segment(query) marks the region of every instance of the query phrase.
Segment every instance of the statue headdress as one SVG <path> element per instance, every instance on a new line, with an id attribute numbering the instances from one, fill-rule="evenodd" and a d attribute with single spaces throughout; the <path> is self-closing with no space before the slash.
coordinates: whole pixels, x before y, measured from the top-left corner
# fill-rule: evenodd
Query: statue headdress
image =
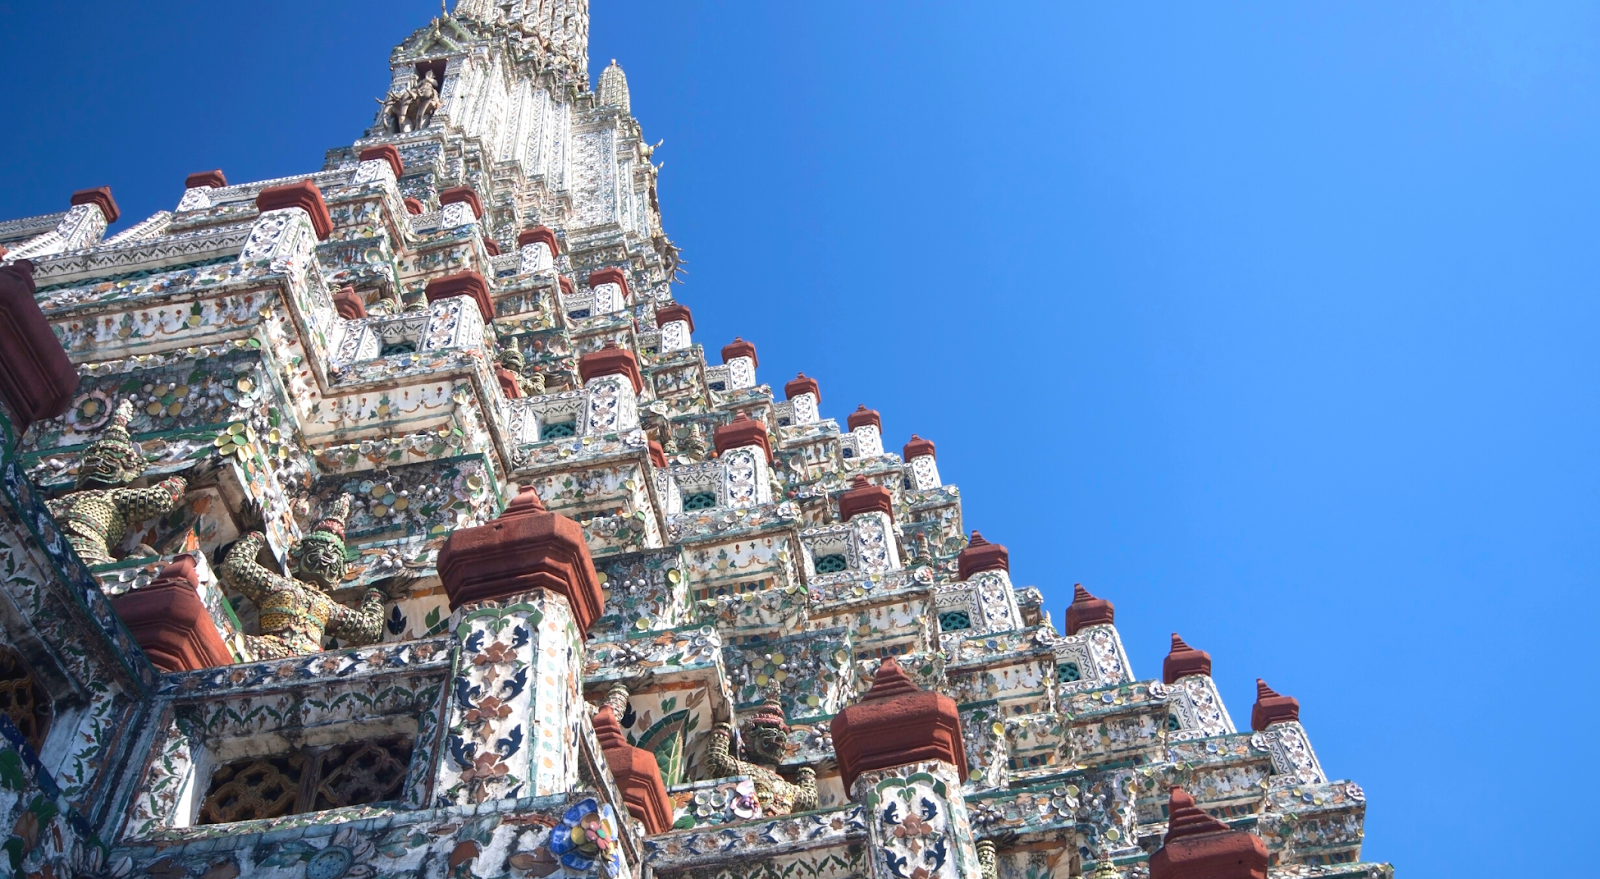
<path id="1" fill-rule="evenodd" d="M 328 504 L 321 519 L 317 522 L 303 540 L 307 541 L 316 540 L 337 542 L 342 548 L 343 544 L 346 524 L 352 507 L 352 497 L 347 493 L 342 493 Z"/>
<path id="2" fill-rule="evenodd" d="M 142 454 L 131 438 L 128 427 L 133 415 L 133 402 L 124 398 L 117 405 L 108 424 L 104 427 L 95 440 L 86 447 L 80 457 L 80 463 L 92 457 L 108 459 L 117 466 L 117 474 L 90 474 L 80 471 L 80 480 L 87 476 L 94 478 L 109 476 L 115 481 L 125 483 L 137 478 L 142 472 L 144 462 Z"/>
<path id="3" fill-rule="evenodd" d="M 755 726 L 768 726 L 777 728 L 787 733 L 789 729 L 785 712 L 780 701 L 777 696 L 769 696 L 762 705 L 750 718 L 750 723 Z"/>

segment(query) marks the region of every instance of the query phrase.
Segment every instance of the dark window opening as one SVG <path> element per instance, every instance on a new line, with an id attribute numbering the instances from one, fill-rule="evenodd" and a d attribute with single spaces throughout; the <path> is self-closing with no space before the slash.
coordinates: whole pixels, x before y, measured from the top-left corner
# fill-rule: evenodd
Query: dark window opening
<path id="1" fill-rule="evenodd" d="M 37 753 L 41 749 L 53 718 L 53 705 L 48 693 L 19 652 L 8 646 L 0 645 L 0 713 L 5 715 Z"/>
<path id="2" fill-rule="evenodd" d="M 1058 680 L 1063 683 L 1070 682 L 1075 682 L 1081 680 L 1081 672 L 1076 662 L 1063 662 L 1058 667 Z"/>
<path id="3" fill-rule="evenodd" d="M 576 427 L 573 421 L 550 423 L 542 425 L 540 429 L 540 440 L 547 440 L 572 437 L 576 435 Z"/>
<path id="4" fill-rule="evenodd" d="M 413 342 L 407 341 L 402 341 L 383 345 L 380 350 L 380 356 L 390 356 L 416 353 L 416 346 Z"/>
<path id="5" fill-rule="evenodd" d="M 830 574 L 848 570 L 848 564 L 845 554 L 828 554 L 815 559 L 815 569 L 818 574 Z"/>
<path id="6" fill-rule="evenodd" d="M 682 506 L 685 511 L 693 511 L 709 509 L 717 507 L 717 492 L 698 492 L 684 496 Z"/>
<path id="7" fill-rule="evenodd" d="M 317 749 L 302 749 L 275 756 L 242 759 L 220 766 L 213 774 L 197 822 L 203 825 L 273 818 L 315 811 L 384 802 L 398 798 L 410 767 L 414 741 L 408 737 L 398 736 L 370 741 L 348 743 Z"/>
<path id="8" fill-rule="evenodd" d="M 442 90 L 448 63 L 448 59 L 435 59 L 417 63 L 415 67 L 416 76 L 420 79 L 427 73 L 431 72 L 433 76 L 435 87 Z"/>
<path id="9" fill-rule="evenodd" d="M 969 614 L 964 611 L 950 611 L 939 614 L 938 619 L 941 631 L 953 631 L 970 629 L 971 625 Z"/>

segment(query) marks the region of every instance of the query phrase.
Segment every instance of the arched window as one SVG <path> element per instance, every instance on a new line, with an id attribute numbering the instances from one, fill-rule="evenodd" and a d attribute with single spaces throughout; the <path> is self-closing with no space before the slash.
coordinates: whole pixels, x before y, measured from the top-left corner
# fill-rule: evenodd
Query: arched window
<path id="1" fill-rule="evenodd" d="M 7 645 L 0 645 L 0 713 L 4 713 L 36 752 L 42 747 L 53 716 L 53 706 L 48 693 L 19 652 Z"/>

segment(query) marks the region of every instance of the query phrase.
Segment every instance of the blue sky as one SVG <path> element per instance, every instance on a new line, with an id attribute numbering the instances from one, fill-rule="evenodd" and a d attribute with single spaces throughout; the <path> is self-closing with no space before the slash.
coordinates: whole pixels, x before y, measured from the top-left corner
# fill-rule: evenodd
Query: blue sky
<path id="1" fill-rule="evenodd" d="M 822 381 L 824 413 L 841 418 L 859 402 L 879 409 L 895 449 L 914 431 L 937 442 L 944 477 L 962 486 L 967 523 L 1011 548 L 1015 581 L 1040 586 L 1058 623 L 1075 581 L 1112 600 L 1137 673 L 1156 677 L 1171 631 L 1210 653 L 1234 720 L 1246 725 L 1256 676 L 1295 697 L 1327 771 L 1362 783 L 1369 796 L 1366 857 L 1395 861 L 1410 879 L 1523 871 L 1543 852 L 1522 809 L 1554 816 L 1579 805 L 1572 763 L 1596 716 L 1597 349 L 1596 240 L 1600 199 L 1600 8 L 1592 4 L 1249 4 L 655 3 L 593 0 L 592 73 L 616 56 L 629 74 L 634 112 L 659 150 L 665 225 L 689 261 L 680 299 L 694 308 L 699 340 L 714 350 L 738 334 L 760 346 L 761 378 L 777 385 L 800 369 Z M 128 223 L 176 204 L 186 173 L 220 166 L 237 182 L 307 171 L 370 124 L 391 47 L 438 10 L 432 1 L 40 5 L 0 0 L 10 111 L 0 134 L 10 176 L 0 191 L 0 219 L 63 209 L 72 189 L 112 184 Z M 1579 876 L 1580 855 L 1569 839 L 1540 875 Z"/>

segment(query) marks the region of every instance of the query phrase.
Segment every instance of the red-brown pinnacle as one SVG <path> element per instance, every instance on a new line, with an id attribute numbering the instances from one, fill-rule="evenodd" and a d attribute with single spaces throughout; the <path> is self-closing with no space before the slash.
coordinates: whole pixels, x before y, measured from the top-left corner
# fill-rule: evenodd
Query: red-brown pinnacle
<path id="1" fill-rule="evenodd" d="M 862 773 L 928 761 L 939 761 L 952 765 L 964 781 L 968 774 L 958 712 L 954 700 L 941 693 L 919 689 L 892 657 L 887 657 L 878 668 L 872 687 L 858 702 L 843 709 L 832 719 L 831 728 L 845 790 L 850 793 L 857 777 Z"/>
<path id="2" fill-rule="evenodd" d="M 149 585 L 112 598 L 112 606 L 152 664 L 166 672 L 189 671 L 233 663 L 233 659 L 198 593 L 199 581 L 194 558 L 186 553 L 163 568 Z"/>
<path id="3" fill-rule="evenodd" d="M 607 341 L 602 349 L 580 356 L 578 366 L 580 378 L 585 384 L 595 378 L 613 375 L 627 376 L 636 394 L 642 393 L 645 384 L 637 360 L 631 350 L 619 347 L 614 341 Z"/>
<path id="4" fill-rule="evenodd" d="M 1181 678 L 1192 675 L 1211 675 L 1212 663 L 1209 653 L 1191 647 L 1176 633 L 1172 633 L 1171 650 L 1163 663 L 1163 679 L 1166 684 L 1172 684 Z"/>
<path id="5" fill-rule="evenodd" d="M 1274 723 L 1299 721 L 1299 703 L 1294 697 L 1281 695 L 1270 688 L 1263 680 L 1257 678 L 1257 699 L 1252 709 L 1251 722 L 1253 731 L 1264 731 Z"/>
<path id="6" fill-rule="evenodd" d="M 437 567 L 454 611 L 465 604 L 508 598 L 542 588 L 565 596 L 579 629 L 585 631 L 603 612 L 604 597 L 581 526 L 571 519 L 547 511 L 534 488 L 525 486 L 499 517 L 483 525 L 452 531 L 439 553 Z"/>
<path id="7" fill-rule="evenodd" d="M 855 516 L 867 512 L 878 511 L 893 516 L 892 494 L 887 488 L 874 484 L 863 475 L 857 475 L 853 481 L 852 487 L 840 495 L 839 504 L 841 520 L 847 522 Z"/>
<path id="8" fill-rule="evenodd" d="M 652 835 L 663 832 L 671 827 L 672 804 L 662 779 L 657 761 L 652 753 L 629 744 L 611 706 L 607 705 L 598 710 L 592 722 L 596 737 L 630 814 L 645 824 L 647 833 Z"/>
<path id="9" fill-rule="evenodd" d="M 1075 584 L 1073 603 L 1067 608 L 1066 618 L 1067 634 L 1072 635 L 1091 625 L 1110 625 L 1114 623 L 1114 606 L 1110 601 L 1093 596 L 1080 584 Z"/>
<path id="10" fill-rule="evenodd" d="M 789 381 L 784 385 L 786 399 L 791 400 L 800 395 L 806 393 L 812 393 L 820 405 L 820 384 L 813 378 L 808 377 L 802 372 L 797 374 L 796 378 Z"/>
<path id="11" fill-rule="evenodd" d="M 935 450 L 935 444 L 931 441 L 921 438 L 917 434 L 913 434 L 910 440 L 903 446 L 903 460 L 908 462 L 918 457 L 936 457 Z"/>
<path id="12" fill-rule="evenodd" d="M 739 412 L 731 423 L 716 428 L 713 433 L 713 441 L 714 447 L 719 456 L 730 450 L 748 446 L 759 446 L 765 455 L 769 466 L 773 460 L 770 440 L 765 423 L 751 419 L 743 412 Z"/>
<path id="13" fill-rule="evenodd" d="M 48 322 L 35 298 L 36 287 L 33 278 L 33 263 L 21 258 L 11 265 L 0 266 L 0 394 L 9 408 L 8 414 L 20 432 L 33 422 L 55 417 L 67 412 L 79 386 L 80 376 Z"/>
<path id="14" fill-rule="evenodd" d="M 1254 834 L 1233 830 L 1197 807 L 1193 798 L 1175 785 L 1171 790 L 1168 808 L 1168 830 L 1162 845 L 1150 859 L 1150 879 L 1267 879 L 1268 856 L 1264 842 Z"/>
<path id="15" fill-rule="evenodd" d="M 1002 570 L 1009 571 L 1009 553 L 1005 546 L 988 542 L 978 531 L 974 530 L 967 547 L 962 550 L 958 557 L 958 575 L 961 580 L 966 580 L 979 573 L 991 570 Z"/>

